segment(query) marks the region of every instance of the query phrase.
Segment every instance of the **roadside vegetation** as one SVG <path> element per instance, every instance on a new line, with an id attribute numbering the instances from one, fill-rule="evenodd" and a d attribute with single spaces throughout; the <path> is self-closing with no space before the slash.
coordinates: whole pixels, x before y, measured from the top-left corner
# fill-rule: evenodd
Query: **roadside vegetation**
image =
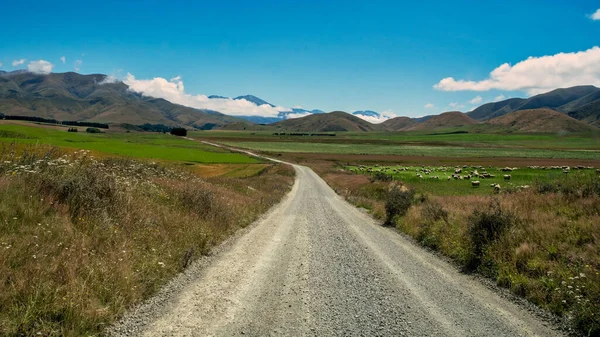
<path id="1" fill-rule="evenodd" d="M 293 169 L 285 165 L 264 164 L 249 174 L 224 177 L 202 178 L 191 168 L 120 157 L 94 158 L 89 151 L 19 143 L 0 142 L 0 285 L 0 335 L 84 336 L 100 334 L 104 328 L 132 306 L 153 294 L 164 283 L 240 228 L 248 225 L 278 201 L 289 189 L 293 181 Z M 4 132 L 3 137 L 12 136 L 21 129 Z M 97 135 L 83 134 L 88 138 Z"/>
<path id="2" fill-rule="evenodd" d="M 337 192 L 356 205 L 367 209 L 386 224 L 391 224 L 423 245 L 450 257 L 466 272 L 475 272 L 495 280 L 497 284 L 560 316 L 567 317 L 576 329 L 585 335 L 596 336 L 600 334 L 600 178 L 596 169 L 571 170 L 567 175 L 560 169 L 555 169 L 559 174 L 537 169 L 524 169 L 524 177 L 530 176 L 529 188 L 518 188 L 502 181 L 500 191 L 485 185 L 475 189 L 469 180 L 424 182 L 420 179 L 404 181 L 404 176 L 370 172 L 350 171 L 337 167 L 318 165 L 314 168 Z M 459 189 L 458 193 L 447 192 L 452 188 Z M 516 177 L 519 169 L 510 173 Z M 481 184 L 490 185 L 483 178 Z M 531 174 L 537 170 L 537 177 Z"/>

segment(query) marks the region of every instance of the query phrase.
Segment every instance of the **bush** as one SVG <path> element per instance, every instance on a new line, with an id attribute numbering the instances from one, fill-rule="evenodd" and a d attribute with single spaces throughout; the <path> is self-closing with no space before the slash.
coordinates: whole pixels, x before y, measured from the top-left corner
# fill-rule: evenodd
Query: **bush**
<path id="1" fill-rule="evenodd" d="M 448 211 L 443 208 L 442 205 L 435 201 L 431 201 L 424 204 L 423 208 L 421 210 L 421 214 L 425 221 L 433 222 L 437 221 L 442 220 L 447 223 L 448 221 Z"/>
<path id="2" fill-rule="evenodd" d="M 467 232 L 471 245 L 468 259 L 466 267 L 470 270 L 475 270 L 481 265 L 486 248 L 500 237 L 506 230 L 512 226 L 515 221 L 514 215 L 502 209 L 499 203 L 496 201 L 491 203 L 487 209 L 483 210 L 475 209 L 468 219 Z"/>
<path id="3" fill-rule="evenodd" d="M 407 213 L 413 202 L 414 191 L 404 186 L 399 187 L 394 185 L 388 193 L 385 206 L 386 214 L 386 220 L 384 224 L 386 226 L 393 226 L 396 216 L 403 216 Z"/>
<path id="4" fill-rule="evenodd" d="M 172 130 L 171 128 L 170 134 L 177 136 L 187 136 L 187 130 L 184 128 L 173 128 Z"/>
<path id="5" fill-rule="evenodd" d="M 100 129 L 92 127 L 88 127 L 86 130 L 87 133 L 102 133 L 102 131 Z"/>
<path id="6" fill-rule="evenodd" d="M 390 175 L 384 172 L 376 172 L 370 177 L 370 181 L 373 182 L 378 181 L 382 181 L 387 182 L 392 180 L 393 179 L 392 175 Z"/>

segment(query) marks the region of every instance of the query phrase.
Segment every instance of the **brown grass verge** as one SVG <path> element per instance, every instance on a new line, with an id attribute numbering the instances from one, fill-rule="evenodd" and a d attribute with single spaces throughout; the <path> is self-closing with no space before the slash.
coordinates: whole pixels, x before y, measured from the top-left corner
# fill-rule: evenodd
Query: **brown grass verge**
<path id="1" fill-rule="evenodd" d="M 249 224 L 278 201 L 291 187 L 294 173 L 292 168 L 284 165 L 268 165 L 254 176 L 246 178 L 220 178 L 203 179 L 188 170 L 135 160 L 112 158 L 97 159 L 82 151 L 72 154 L 54 148 L 38 146 L 16 148 L 2 143 L 0 150 L 0 303 L 0 335 L 82 336 L 98 334 L 128 308 L 153 294 L 159 287 L 189 264 L 238 229 Z"/>

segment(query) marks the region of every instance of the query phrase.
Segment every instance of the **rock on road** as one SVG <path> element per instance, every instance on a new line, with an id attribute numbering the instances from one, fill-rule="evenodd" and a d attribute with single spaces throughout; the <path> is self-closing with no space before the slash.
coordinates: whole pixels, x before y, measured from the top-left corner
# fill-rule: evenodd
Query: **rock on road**
<path id="1" fill-rule="evenodd" d="M 557 336 L 562 334 L 523 308 L 500 296 L 472 277 L 460 273 L 452 266 L 413 244 L 393 230 L 382 227 L 371 218 L 342 199 L 318 176 L 309 168 L 296 165 L 296 183 L 283 201 L 225 249 L 217 254 L 211 262 L 166 299 L 161 299 L 152 313 L 142 317 L 134 312 L 123 320 L 115 330 L 117 335 L 160 336 L 302 335 L 473 336 Z"/>

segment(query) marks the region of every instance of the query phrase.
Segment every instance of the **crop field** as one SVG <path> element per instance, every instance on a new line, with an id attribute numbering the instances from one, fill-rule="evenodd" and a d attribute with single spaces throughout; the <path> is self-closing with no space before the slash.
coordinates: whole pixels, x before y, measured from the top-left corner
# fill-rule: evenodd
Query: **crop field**
<path id="1" fill-rule="evenodd" d="M 254 132 L 244 131 L 199 131 L 190 133 L 190 137 L 233 142 L 274 142 L 297 143 L 329 143 L 397 145 L 410 144 L 449 145 L 469 147 L 502 147 L 548 149 L 561 149 L 596 150 L 600 149 L 600 134 L 586 133 L 560 135 L 544 133 L 540 134 L 531 134 L 467 133 L 454 133 L 450 132 L 440 133 L 408 132 L 339 132 L 332 136 L 321 137 L 317 136 L 280 136 L 268 131 L 258 131 Z"/>
<path id="2" fill-rule="evenodd" d="M 600 149 L 548 149 L 526 148 L 491 147 L 438 146 L 434 145 L 395 145 L 361 144 L 346 143 L 342 144 L 291 142 L 241 142 L 221 141 L 226 145 L 260 151 L 282 153 L 312 153 L 345 154 L 416 156 L 448 157 L 463 158 L 467 157 L 472 158 L 541 158 L 574 159 L 600 160 Z"/>
<path id="3" fill-rule="evenodd" d="M 473 166 L 452 167 L 442 166 L 364 166 L 349 166 L 345 167 L 348 171 L 369 176 L 371 180 L 388 180 L 401 181 L 418 191 L 441 196 L 464 195 L 485 195 L 496 194 L 500 191 L 513 191 L 525 189 L 536 183 L 545 183 L 558 181 L 570 175 L 583 179 L 592 179 L 597 175 L 594 168 L 586 168 L 564 171 L 562 167 L 544 168 L 533 167 L 521 168 L 510 168 L 510 172 L 506 168 Z M 473 181 L 480 181 L 480 186 L 472 186 Z M 455 169 L 460 169 L 461 174 L 455 174 Z M 482 177 L 484 173 L 490 174 L 488 178 Z M 500 189 L 495 189 L 492 185 L 499 185 Z M 511 175 L 507 180 L 504 175 Z"/>
<path id="4" fill-rule="evenodd" d="M 166 134 L 154 133 L 114 133 L 96 134 L 86 133 L 84 128 L 80 128 L 79 132 L 74 133 L 68 132 L 66 127 L 47 127 L 29 126 L 17 124 L 0 124 L 0 143 L 35 144 L 45 144 L 68 148 L 83 149 L 111 155 L 118 155 L 141 158 L 151 158 L 157 160 L 175 161 L 193 163 L 259 163 L 259 160 L 243 155 L 222 150 L 195 142 Z"/>

